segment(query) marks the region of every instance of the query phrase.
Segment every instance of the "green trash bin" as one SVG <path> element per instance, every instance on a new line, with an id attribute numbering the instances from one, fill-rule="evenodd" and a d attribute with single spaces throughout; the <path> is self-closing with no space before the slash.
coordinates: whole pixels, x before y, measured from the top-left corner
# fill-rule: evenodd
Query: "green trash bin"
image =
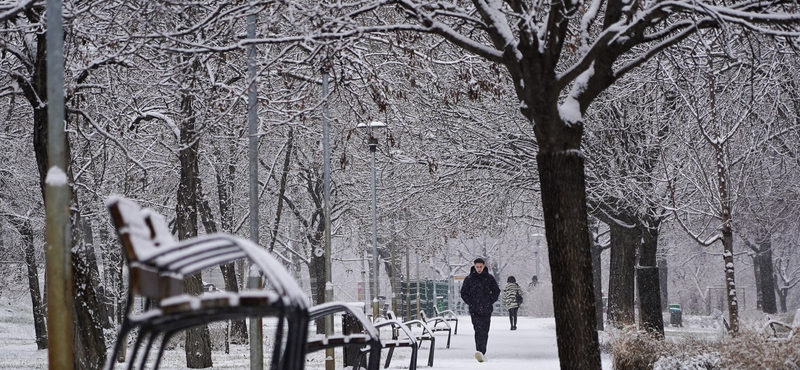
<path id="1" fill-rule="evenodd" d="M 682 327 L 682 312 L 680 304 L 669 304 L 670 320 L 670 325 L 677 327 Z"/>

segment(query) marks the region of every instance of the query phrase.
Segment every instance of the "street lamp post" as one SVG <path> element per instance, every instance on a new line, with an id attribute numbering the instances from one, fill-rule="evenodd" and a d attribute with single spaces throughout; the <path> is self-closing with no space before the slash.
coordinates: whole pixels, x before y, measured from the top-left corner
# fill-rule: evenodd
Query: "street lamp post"
<path id="1" fill-rule="evenodd" d="M 372 305 L 373 307 L 373 320 L 377 320 L 379 313 L 379 302 L 378 298 L 380 293 L 379 285 L 378 266 L 377 231 L 376 206 L 376 176 L 375 153 L 377 149 L 378 141 L 374 134 L 374 129 L 385 128 L 386 124 L 378 121 L 374 121 L 369 123 L 362 123 L 358 124 L 357 128 L 366 130 L 368 135 L 368 143 L 371 154 L 371 191 L 372 203 L 371 207 L 372 225 L 373 266 L 374 286 L 374 292 Z"/>

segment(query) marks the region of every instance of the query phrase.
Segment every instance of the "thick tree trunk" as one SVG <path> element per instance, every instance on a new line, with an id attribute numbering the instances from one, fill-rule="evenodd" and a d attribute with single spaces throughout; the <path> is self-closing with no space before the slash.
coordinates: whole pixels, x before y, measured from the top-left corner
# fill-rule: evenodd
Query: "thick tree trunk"
<path id="1" fill-rule="evenodd" d="M 664 311 L 668 310 L 669 300 L 668 287 L 669 269 L 666 258 L 660 256 L 658 260 L 659 277 L 661 297 L 661 310 Z"/>
<path id="2" fill-rule="evenodd" d="M 73 366 L 77 369 L 93 370 L 102 368 L 106 355 L 106 350 L 103 333 L 97 317 L 99 312 L 95 290 L 97 282 L 92 279 L 86 261 L 80 260 L 81 256 L 73 250 L 72 257 L 73 285 L 73 309 L 74 347 Z M 22 89 L 33 110 L 33 146 L 39 172 L 40 186 L 44 200 L 45 194 L 44 184 L 49 164 L 47 152 L 48 123 L 47 102 L 45 71 L 46 61 L 45 34 L 40 32 L 37 36 L 37 49 L 34 69 L 30 81 L 22 81 Z M 65 144 L 67 160 L 67 175 L 72 183 L 72 170 L 71 166 L 69 137 L 67 135 Z M 79 214 L 73 212 L 72 219 L 72 230 L 77 230 Z M 73 232 L 72 245 L 76 245 L 76 238 L 81 232 Z"/>
<path id="3" fill-rule="evenodd" d="M 661 302 L 659 274 L 659 270 L 657 264 L 657 258 L 658 222 L 652 219 L 653 222 L 648 222 L 649 226 L 640 226 L 641 230 L 642 240 L 639 250 L 639 262 L 636 279 L 639 299 L 640 327 L 660 338 L 664 338 L 664 326 L 661 308 Z"/>
<path id="4" fill-rule="evenodd" d="M 208 325 L 204 325 L 196 326 L 186 330 L 185 343 L 186 363 L 188 368 L 208 368 L 212 367 L 210 331 Z M 203 290 L 201 274 L 198 273 L 184 278 L 184 290 L 186 294 L 198 295 L 202 294 Z"/>
<path id="5" fill-rule="evenodd" d="M 76 369 L 97 370 L 102 369 L 106 358 L 106 345 L 102 327 L 98 318 L 100 311 L 95 287 L 98 282 L 93 276 L 87 255 L 89 251 L 86 245 L 74 239 L 80 234 L 76 232 L 73 236 L 73 243 L 78 244 L 78 248 L 73 248 L 72 254 L 73 276 L 73 292 L 75 307 L 73 312 L 74 330 L 74 341 L 73 348 L 75 352 L 74 360 Z M 78 219 L 73 224 L 73 230 L 81 223 Z M 73 219 L 81 217 L 75 213 Z"/>
<path id="6" fill-rule="evenodd" d="M 591 254 L 591 246 L 587 221 L 584 163 L 583 157 L 578 150 L 573 151 L 541 152 L 537 155 L 537 161 L 541 184 L 541 193 L 551 273 L 558 349 L 561 369 L 597 370 L 601 369 L 598 337 L 596 329 Z"/>
<path id="7" fill-rule="evenodd" d="M 47 334 L 45 309 L 41 295 L 38 274 L 38 270 L 35 257 L 35 248 L 32 228 L 29 220 L 11 220 L 20 233 L 25 253 L 25 260 L 27 268 L 28 280 L 31 297 L 33 312 L 35 334 L 37 349 L 41 350 L 47 348 Z"/>
<path id="8" fill-rule="evenodd" d="M 772 260 L 772 255 L 771 242 L 768 236 L 765 236 L 756 241 L 757 245 L 757 252 L 754 257 L 754 267 L 756 284 L 757 302 L 757 307 L 767 314 L 775 314 L 777 311 L 777 306 L 775 290 L 774 272 Z"/>
<path id="9" fill-rule="evenodd" d="M 607 318 L 610 324 L 617 328 L 635 324 L 635 313 L 634 306 L 635 296 L 634 292 L 635 276 L 635 253 L 640 237 L 640 233 L 637 229 L 624 227 L 614 222 L 608 224 L 610 231 L 610 241 L 611 245 L 609 275 L 609 288 Z"/>
<path id="10" fill-rule="evenodd" d="M 197 236 L 197 226 L 198 204 L 197 194 L 198 160 L 198 151 L 199 142 L 195 139 L 197 135 L 195 125 L 194 112 L 192 106 L 193 98 L 189 95 L 184 95 L 181 102 L 181 110 L 186 118 L 181 125 L 180 140 L 183 149 L 179 151 L 180 173 L 180 183 L 178 187 L 176 212 L 178 228 L 178 236 L 181 241 Z M 212 367 L 210 335 L 207 325 L 200 325 L 186 330 L 185 345 L 186 362 L 188 368 L 205 368 Z M 184 289 L 187 294 L 199 295 L 203 292 L 201 273 L 185 277 L 184 284 Z"/>

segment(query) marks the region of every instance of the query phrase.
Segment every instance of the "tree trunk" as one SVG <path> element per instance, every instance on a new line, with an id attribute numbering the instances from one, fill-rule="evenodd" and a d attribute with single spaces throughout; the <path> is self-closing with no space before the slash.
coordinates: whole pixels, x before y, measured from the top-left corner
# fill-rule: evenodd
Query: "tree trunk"
<path id="1" fill-rule="evenodd" d="M 200 205 L 200 213 L 202 222 L 207 233 L 211 234 L 219 232 L 211 212 L 211 208 L 204 192 L 202 190 L 201 181 L 198 177 L 197 181 L 198 193 L 202 198 Z M 247 343 L 247 329 L 244 319 L 232 319 L 229 335 L 230 341 L 237 344 Z M 236 293 L 239 291 L 235 271 L 234 262 L 224 264 L 220 265 L 220 269 L 223 276 L 226 291 Z M 219 174 L 216 180 L 220 181 Z M 224 203 L 220 201 L 221 206 Z M 219 199 L 223 199 L 222 195 Z"/>
<path id="2" fill-rule="evenodd" d="M 98 370 L 103 368 L 107 354 L 104 334 L 98 316 L 100 312 L 97 295 L 94 288 L 98 282 L 97 277 L 93 278 L 89 259 L 85 257 L 90 252 L 85 244 L 77 240 L 81 233 L 73 233 L 73 243 L 79 246 L 72 249 L 73 283 L 73 292 L 75 308 L 73 312 L 74 330 L 74 357 L 75 369 Z M 80 214 L 74 212 L 72 229 L 76 231 L 80 221 Z"/>
<path id="3" fill-rule="evenodd" d="M 273 252 L 275 244 L 277 240 L 277 236 L 281 219 L 284 199 L 284 196 L 286 191 L 288 174 L 290 169 L 291 157 L 293 145 L 293 139 L 294 137 L 293 130 L 290 126 L 287 140 L 285 157 L 279 185 L 279 192 L 277 197 L 278 203 L 276 209 L 275 219 L 270 235 L 271 239 L 270 244 L 269 251 Z"/>
<path id="4" fill-rule="evenodd" d="M 661 255 L 658 260 L 659 276 L 660 287 L 661 297 L 661 308 L 662 312 L 668 309 L 669 302 L 668 285 L 669 269 L 666 258 Z"/>
<path id="5" fill-rule="evenodd" d="M 609 288 L 607 316 L 610 324 L 617 328 L 635 324 L 635 315 L 634 304 L 635 296 L 634 292 L 635 276 L 635 253 L 641 235 L 637 229 L 629 228 L 620 225 L 615 222 L 609 223 L 611 248 L 609 274 Z"/>
<path id="6" fill-rule="evenodd" d="M 315 305 L 318 304 L 323 303 L 325 299 L 325 258 L 324 254 L 318 256 L 317 253 L 312 252 L 324 247 L 321 246 L 321 240 L 324 230 L 320 231 L 320 229 L 324 229 L 324 223 L 320 222 L 317 232 L 313 237 L 309 238 L 312 250 L 311 259 L 309 270 L 312 296 L 312 300 Z M 324 317 L 320 319 L 316 320 L 316 334 L 325 334 L 325 322 Z"/>
<path id="7" fill-rule="evenodd" d="M 779 298 L 781 310 L 783 313 L 787 312 L 787 299 L 788 291 L 790 290 L 783 288 L 779 289 L 777 293 Z"/>
<path id="8" fill-rule="evenodd" d="M 757 308 L 768 314 L 775 314 L 777 311 L 777 305 L 775 291 L 774 270 L 773 268 L 771 242 L 768 236 L 763 236 L 756 241 L 758 250 L 754 257 L 754 266 L 756 283 L 757 303 Z"/>
<path id="9" fill-rule="evenodd" d="M 203 324 L 186 330 L 185 343 L 186 363 L 188 368 L 208 368 L 212 367 L 210 331 L 207 324 Z M 186 294 L 197 295 L 202 294 L 203 290 L 201 274 L 197 273 L 184 278 L 184 290 Z"/>
<path id="10" fill-rule="evenodd" d="M 602 278 L 601 259 L 602 247 L 597 239 L 598 233 L 598 228 L 597 221 L 593 219 L 590 227 L 592 244 L 592 267 L 594 286 L 596 329 L 601 331 L 604 330 L 603 310 Z"/>
<path id="11" fill-rule="evenodd" d="M 96 316 L 103 329 L 112 329 L 112 321 L 111 319 L 113 311 L 110 306 L 108 298 L 106 294 L 107 290 L 105 284 L 103 284 L 99 271 L 99 266 L 96 254 L 93 232 L 91 224 L 83 217 L 81 217 L 80 225 L 83 236 L 82 240 L 84 244 L 82 256 L 88 269 L 91 281 L 95 281 L 95 294 L 98 302 L 97 307 L 98 313 Z M 74 193 L 75 199 L 77 199 L 77 192 Z"/>
<path id="12" fill-rule="evenodd" d="M 180 183 L 178 187 L 176 212 L 178 228 L 178 236 L 181 241 L 197 236 L 197 225 L 198 203 L 197 195 L 198 159 L 198 151 L 199 143 L 196 139 L 195 115 L 192 107 L 193 97 L 187 94 L 182 96 L 181 107 L 182 114 L 186 117 L 181 125 L 180 140 L 183 149 L 179 151 L 180 173 Z M 205 368 L 212 367 L 210 335 L 207 325 L 203 324 L 186 330 L 185 344 L 186 362 L 188 368 Z M 184 278 L 184 291 L 188 294 L 199 295 L 203 292 L 201 274 L 199 273 Z"/>
<path id="13" fill-rule="evenodd" d="M 716 153 L 717 179 L 720 198 L 720 212 L 722 224 L 721 230 L 723 249 L 723 255 L 728 312 L 729 332 L 734 335 L 738 334 L 739 328 L 738 299 L 735 281 L 735 273 L 733 255 L 733 237 L 731 213 L 731 202 L 729 198 L 727 186 L 728 182 L 723 147 L 717 144 L 714 146 Z"/>
<path id="14" fill-rule="evenodd" d="M 541 152 L 536 156 L 541 184 L 541 194 L 551 272 L 558 349 L 561 369 L 599 370 L 601 367 L 598 336 L 596 330 L 591 254 L 587 216 L 584 165 L 584 159 L 578 150 L 571 151 Z"/>
<path id="15" fill-rule="evenodd" d="M 73 285 L 73 307 L 74 347 L 73 368 L 91 370 L 100 369 L 105 361 L 106 351 L 102 329 L 98 324 L 97 315 L 99 311 L 94 288 L 97 282 L 92 280 L 89 269 L 85 262 L 73 250 L 72 257 Z M 40 188 L 42 192 L 42 199 L 45 199 L 45 180 L 49 166 L 49 161 L 47 153 L 48 139 L 48 116 L 46 104 L 47 100 L 46 81 L 46 33 L 38 33 L 36 37 L 37 46 L 34 66 L 30 80 L 21 82 L 22 90 L 33 110 L 33 146 L 39 172 Z M 65 144 L 67 160 L 67 178 L 72 182 L 72 170 L 71 166 L 69 137 L 65 136 Z M 76 230 L 80 215 L 74 212 L 72 215 L 73 245 L 77 245 L 75 237 L 81 233 Z"/>
<path id="16" fill-rule="evenodd" d="M 639 301 L 640 327 L 660 338 L 664 338 L 664 327 L 661 303 L 659 272 L 657 262 L 658 220 L 645 220 L 646 225 L 640 225 L 642 236 L 639 251 L 639 262 L 636 279 L 638 291 Z"/>
<path id="17" fill-rule="evenodd" d="M 38 274 L 38 270 L 35 257 L 35 248 L 32 228 L 29 220 L 17 220 L 11 219 L 12 223 L 18 230 L 22 238 L 23 247 L 25 252 L 25 260 L 27 268 L 28 280 L 31 297 L 33 312 L 35 334 L 37 349 L 41 350 L 47 348 L 47 336 L 45 308 L 41 296 Z"/>

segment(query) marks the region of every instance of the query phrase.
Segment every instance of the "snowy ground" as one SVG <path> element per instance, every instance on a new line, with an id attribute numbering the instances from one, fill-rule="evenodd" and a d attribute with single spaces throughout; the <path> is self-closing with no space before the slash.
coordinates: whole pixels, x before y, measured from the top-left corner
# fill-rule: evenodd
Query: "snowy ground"
<path id="1" fill-rule="evenodd" d="M 469 317 L 461 317 L 459 323 L 459 334 L 452 337 L 451 348 L 445 348 L 446 333 L 438 333 L 435 352 L 435 359 L 433 369 L 443 370 L 492 369 L 517 370 L 528 369 L 546 370 L 559 369 L 554 322 L 553 318 L 536 318 L 520 317 L 517 331 L 509 331 L 508 317 L 493 317 L 487 352 L 488 362 L 478 363 L 474 357 L 474 347 L 473 332 Z M 30 310 L 26 308 L 24 296 L 19 300 L 5 301 L 0 310 L 0 370 L 26 370 L 47 368 L 47 351 L 36 351 Z M 214 369 L 249 369 L 248 349 L 246 346 L 233 346 L 229 355 L 218 351 L 213 352 Z M 166 353 L 161 369 L 185 369 L 183 349 L 177 349 Z M 395 353 L 390 369 L 407 369 L 410 351 L 406 349 L 398 349 Z M 322 352 L 309 354 L 307 369 L 324 369 Z M 418 368 L 427 368 L 428 345 L 424 344 L 419 353 Z M 605 353 L 602 358 L 604 370 L 611 370 L 610 358 Z M 341 352 L 337 351 L 337 368 L 341 368 Z"/>

